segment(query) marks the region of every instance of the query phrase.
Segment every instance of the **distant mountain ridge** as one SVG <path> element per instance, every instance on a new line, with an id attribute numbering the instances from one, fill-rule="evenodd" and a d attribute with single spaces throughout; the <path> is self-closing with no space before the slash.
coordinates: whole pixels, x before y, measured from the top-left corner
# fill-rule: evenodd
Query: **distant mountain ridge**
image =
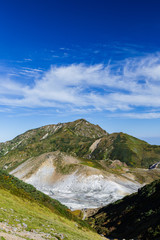
<path id="1" fill-rule="evenodd" d="M 117 159 L 125 163 L 129 166 L 138 167 L 147 167 L 151 164 L 160 161 L 160 146 L 156 145 L 151 145 L 144 141 L 138 139 L 127 134 L 122 133 L 116 133 L 108 134 L 107 132 L 97 125 L 92 124 L 84 119 L 79 119 L 72 122 L 65 123 L 61 123 L 50 125 L 44 126 L 36 129 L 30 130 L 18 136 L 12 140 L 4 143 L 0 143 L 0 167 L 10 169 L 14 168 L 24 161 L 32 157 L 38 156 L 44 153 L 56 151 L 58 150 L 62 152 L 85 159 L 98 160 L 106 160 L 106 162 L 110 160 L 115 160 Z"/>

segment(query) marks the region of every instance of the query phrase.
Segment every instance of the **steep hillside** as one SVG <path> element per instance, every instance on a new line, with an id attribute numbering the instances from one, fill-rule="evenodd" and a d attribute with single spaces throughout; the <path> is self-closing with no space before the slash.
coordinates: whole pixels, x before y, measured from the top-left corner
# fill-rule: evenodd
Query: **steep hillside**
<path id="1" fill-rule="evenodd" d="M 0 167 L 4 167 L 4 165 L 9 168 L 14 167 L 23 161 L 31 157 L 34 157 L 44 153 L 58 150 L 82 157 L 88 154 L 89 148 L 96 139 L 109 134 L 97 125 L 92 124 L 83 119 L 82 119 L 67 123 L 60 123 L 56 125 L 50 125 L 28 131 L 25 133 L 18 136 L 11 141 L 4 143 L 0 143 L 0 155 L 1 159 L 0 163 Z"/>
<path id="2" fill-rule="evenodd" d="M 4 143 L 0 143 L 0 167 L 11 170 L 16 167 L 21 163 L 32 157 L 40 156 L 38 155 L 49 152 L 58 151 L 65 152 L 73 156 L 80 157 L 84 159 L 99 160 L 119 160 L 125 163 L 129 166 L 134 167 L 149 167 L 149 165 L 154 163 L 160 160 L 160 146 L 151 145 L 144 141 L 138 139 L 129 135 L 122 133 L 117 133 L 109 134 L 104 130 L 97 125 L 94 125 L 83 119 L 82 119 L 67 123 L 60 123 L 56 125 L 50 125 L 28 131 L 25 133 L 18 136 L 12 140 Z"/>
<path id="3" fill-rule="evenodd" d="M 20 239 L 18 240 L 25 239 L 42 239 L 49 239 L 62 240 L 60 239 L 69 240 L 86 239 L 90 240 L 95 239 L 103 239 L 92 231 L 88 225 L 84 222 L 78 219 L 74 216 L 71 213 L 65 206 L 61 204 L 57 201 L 38 191 L 32 186 L 25 183 L 10 175 L 3 171 L 0 171 L 0 236 L 5 237 L 2 239 Z"/>
<path id="4" fill-rule="evenodd" d="M 160 180 L 158 180 L 142 188 L 136 193 L 126 197 L 114 203 L 100 209 L 96 214 L 89 218 L 90 224 L 100 233 L 110 238 L 127 239 L 143 239 L 147 240 L 156 239 L 160 239 Z"/>
<path id="5" fill-rule="evenodd" d="M 91 158 L 94 159 L 118 159 L 125 163 L 129 166 L 138 167 L 147 167 L 151 164 L 160 160 L 160 146 L 155 145 L 151 145 L 146 142 L 124 133 L 114 133 L 109 135 L 102 138 L 97 147 L 91 154 Z"/>

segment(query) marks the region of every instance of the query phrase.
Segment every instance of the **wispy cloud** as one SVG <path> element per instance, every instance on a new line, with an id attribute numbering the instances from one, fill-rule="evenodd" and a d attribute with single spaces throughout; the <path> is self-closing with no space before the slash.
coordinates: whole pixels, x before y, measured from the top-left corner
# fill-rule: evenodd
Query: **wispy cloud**
<path id="1" fill-rule="evenodd" d="M 114 113 L 107 116 L 112 117 L 125 118 L 138 119 L 159 119 L 160 117 L 160 112 L 144 112 L 136 113 L 138 112 L 134 112 L 130 113 Z"/>
<path id="2" fill-rule="evenodd" d="M 110 111 L 116 113 L 116 111 L 121 111 L 126 117 L 139 118 L 160 118 L 160 114 L 158 109 L 160 106 L 160 53 L 146 57 L 132 58 L 120 61 L 116 64 L 109 63 L 108 65 L 100 64 L 93 65 L 77 64 L 73 64 L 65 66 L 53 66 L 46 72 L 36 69 L 21 69 L 19 72 L 20 76 L 27 75 L 32 79 L 32 84 L 20 83 L 10 78 L 12 77 L 0 77 L 0 104 L 7 106 L 17 106 L 33 108 L 36 107 L 48 107 L 66 110 L 74 109 L 77 111 Z M 135 112 L 138 106 L 144 109 L 140 114 Z M 146 113 L 146 108 L 149 111 Z M 154 114 L 152 111 L 154 108 Z"/>
<path id="3" fill-rule="evenodd" d="M 40 75 L 43 71 L 42 69 L 30 68 L 22 68 L 18 71 L 17 75 L 21 75 L 32 78 L 32 80 L 39 77 Z"/>

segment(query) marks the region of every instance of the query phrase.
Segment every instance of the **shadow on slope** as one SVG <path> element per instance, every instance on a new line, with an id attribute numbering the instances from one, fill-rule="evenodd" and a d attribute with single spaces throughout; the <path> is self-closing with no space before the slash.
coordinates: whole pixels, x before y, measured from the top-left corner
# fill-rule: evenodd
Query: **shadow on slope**
<path id="1" fill-rule="evenodd" d="M 154 239 L 160 239 L 160 179 L 152 183 L 147 185 L 139 190 L 138 193 L 133 194 L 122 199 L 114 203 L 100 209 L 96 214 L 89 218 L 90 223 L 97 231 L 99 233 L 103 234 L 108 237 L 113 238 L 124 239 L 122 238 L 129 239 L 143 239 L 147 240 Z"/>

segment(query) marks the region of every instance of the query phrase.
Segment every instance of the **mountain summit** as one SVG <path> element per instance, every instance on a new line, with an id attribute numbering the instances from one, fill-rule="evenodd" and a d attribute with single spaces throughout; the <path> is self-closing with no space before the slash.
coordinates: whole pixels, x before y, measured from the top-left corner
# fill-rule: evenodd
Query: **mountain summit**
<path id="1" fill-rule="evenodd" d="M 12 140 L 4 143 L 0 143 L 0 155 L 1 159 L 0 163 L 0 167 L 7 168 L 11 169 L 31 157 L 35 157 L 48 152 L 58 151 L 64 152 L 73 156 L 79 157 L 84 159 L 99 160 L 104 160 L 107 162 L 111 160 L 119 160 L 125 163 L 129 166 L 138 167 L 149 167 L 149 165 L 154 163 L 160 161 L 160 146 L 155 145 L 151 145 L 146 142 L 124 133 L 115 133 L 109 134 L 104 130 L 100 126 L 92 124 L 84 119 L 80 119 L 75 121 L 66 123 L 61 123 L 50 125 L 44 126 L 36 129 L 30 130 L 18 136 Z"/>
<path id="2" fill-rule="evenodd" d="M 10 141 L 0 144 L 0 151 L 1 157 L 0 166 L 8 171 L 15 176 L 24 181 L 31 184 L 41 191 L 58 200 L 70 208 L 74 209 L 91 208 L 100 207 L 121 198 L 126 195 L 135 192 L 143 184 L 149 183 L 154 180 L 159 178 L 160 174 L 159 168 L 154 171 L 140 168 L 156 162 L 160 159 L 160 146 L 152 146 L 145 142 L 124 133 L 117 133 L 109 134 L 99 126 L 92 124 L 84 119 L 80 119 L 73 122 L 53 124 L 30 130 L 18 136 Z M 133 167 L 140 167 L 138 170 Z"/>

